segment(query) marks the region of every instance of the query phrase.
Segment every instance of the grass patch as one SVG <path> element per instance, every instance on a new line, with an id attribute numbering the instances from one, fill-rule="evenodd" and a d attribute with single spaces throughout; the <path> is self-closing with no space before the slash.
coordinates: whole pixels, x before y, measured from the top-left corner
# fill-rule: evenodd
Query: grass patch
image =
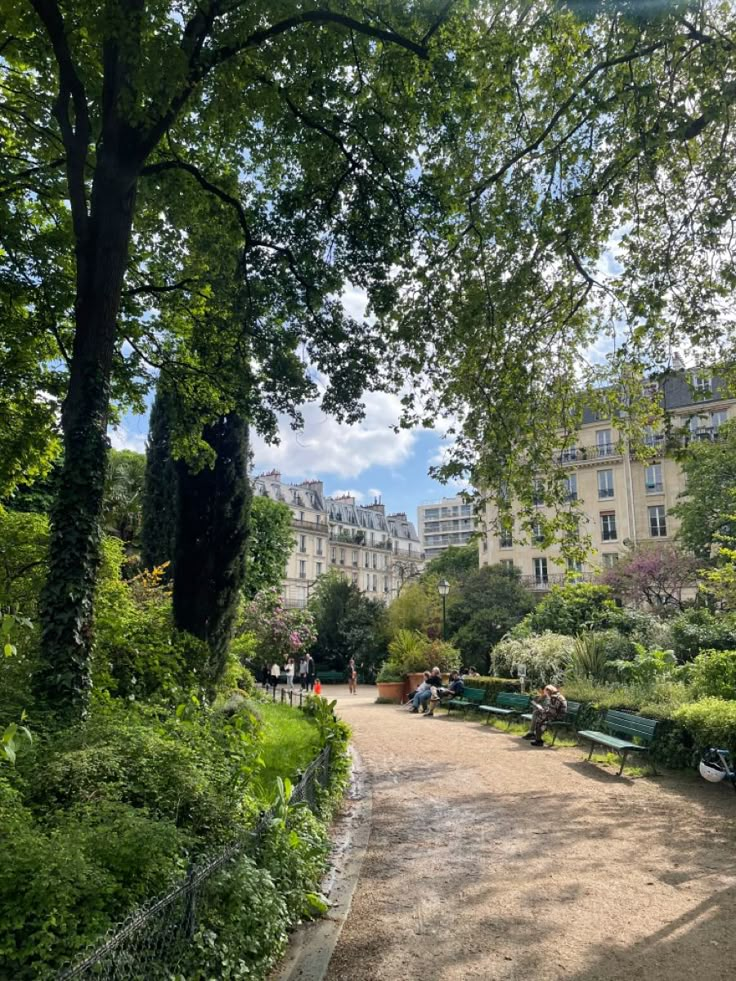
<path id="1" fill-rule="evenodd" d="M 318 733 L 315 724 L 300 711 L 285 705 L 264 702 L 257 707 L 264 723 L 261 753 L 264 765 L 253 782 L 253 793 L 269 804 L 274 796 L 277 777 L 294 779 L 296 773 L 306 767 L 319 751 Z"/>

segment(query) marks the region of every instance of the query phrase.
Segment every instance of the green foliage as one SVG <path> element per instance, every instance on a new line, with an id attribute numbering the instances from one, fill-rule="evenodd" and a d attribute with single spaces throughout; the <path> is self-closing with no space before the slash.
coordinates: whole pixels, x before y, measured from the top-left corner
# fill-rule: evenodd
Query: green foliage
<path id="1" fill-rule="evenodd" d="M 385 666 L 386 672 L 403 677 L 409 674 L 431 669 L 438 666 L 443 673 L 460 669 L 460 652 L 450 644 L 436 638 L 431 638 L 421 632 L 401 629 L 397 631 L 393 639 L 388 645 L 390 657 Z M 381 673 L 378 680 L 390 680 Z"/>
<path id="2" fill-rule="evenodd" d="M 248 518 L 252 493 L 248 476 L 248 425 L 237 413 L 231 413 L 206 426 L 203 439 L 216 455 L 213 464 L 198 468 L 182 460 L 177 463 L 178 493 L 174 564 L 173 605 L 174 622 L 179 630 L 193 635 L 208 645 L 213 655 L 205 666 L 210 684 L 217 683 L 224 671 L 245 576 Z"/>
<path id="3" fill-rule="evenodd" d="M 708 441 L 692 440 L 679 459 L 686 480 L 685 487 L 672 511 L 680 520 L 678 537 L 686 548 L 702 559 L 709 559 L 714 549 L 722 538 L 736 536 L 736 427 L 732 422 L 720 427 L 717 440 Z"/>
<path id="4" fill-rule="evenodd" d="M 38 598 L 47 569 L 46 558 L 49 533 L 47 517 L 38 514 L 9 511 L 0 506 L 0 611 L 16 612 L 35 620 L 38 615 Z"/>
<path id="5" fill-rule="evenodd" d="M 239 634 L 243 631 L 253 635 L 256 640 L 256 656 L 259 663 L 270 665 L 275 662 L 283 665 L 289 657 L 297 658 L 311 649 L 315 639 L 314 617 L 309 609 L 286 609 L 278 590 L 273 588 L 259 594 L 242 608 L 240 622 L 237 629 Z"/>
<path id="6" fill-rule="evenodd" d="M 610 674 L 622 681 L 640 685 L 652 684 L 659 679 L 663 679 L 669 676 L 673 677 L 677 675 L 676 659 L 673 652 L 659 649 L 646 649 L 639 645 L 635 645 L 637 649 L 636 655 L 633 660 L 611 661 L 608 666 Z"/>
<path id="7" fill-rule="evenodd" d="M 310 599 L 310 609 L 314 616 L 317 635 L 313 650 L 316 662 L 322 667 L 337 670 L 345 669 L 350 659 L 354 659 L 362 673 L 369 679 L 373 677 L 386 656 L 387 630 L 387 612 L 384 604 L 365 595 L 353 584 L 337 573 L 330 572 L 320 578 Z"/>
<path id="8" fill-rule="evenodd" d="M 389 658 L 381 667 L 376 679 L 377 683 L 395 683 L 402 682 L 404 678 L 404 674 L 399 670 L 393 662 Z"/>
<path id="9" fill-rule="evenodd" d="M 516 665 L 523 663 L 526 667 L 526 675 L 529 685 L 561 684 L 572 659 L 574 648 L 574 641 L 572 637 L 547 631 L 537 636 L 516 638 L 509 636 L 496 645 L 491 654 L 491 663 L 495 675 L 508 677 L 515 673 Z"/>
<path id="10" fill-rule="evenodd" d="M 521 623 L 517 633 L 537 634 L 547 631 L 574 636 L 584 630 L 599 629 L 616 626 L 617 611 L 608 587 L 596 584 L 570 582 L 563 585 L 555 585 L 545 597 Z"/>
<path id="11" fill-rule="evenodd" d="M 672 646 L 679 662 L 692 661 L 701 650 L 725 650 L 736 648 L 736 614 L 716 614 L 705 608 L 686 610 L 671 622 L 672 638 Z"/>
<path id="12" fill-rule="evenodd" d="M 191 981 L 208 981 L 215 977 L 224 981 L 240 981 L 267 977 L 286 947 L 289 918 L 286 904 L 269 872 L 261 867 L 249 856 L 241 855 L 214 877 L 206 886 L 197 908 L 197 932 L 187 943 L 179 967 L 182 976 Z"/>
<path id="13" fill-rule="evenodd" d="M 411 582 L 404 586 L 389 608 L 388 616 L 390 637 L 394 637 L 398 630 L 419 630 L 436 637 L 441 635 L 442 623 L 442 609 L 441 600 L 437 590 L 437 577 L 423 576 L 420 580 Z"/>
<path id="14" fill-rule="evenodd" d="M 573 650 L 568 669 L 568 677 L 600 680 L 605 677 L 608 664 L 608 652 L 601 636 L 593 632 L 588 631 L 578 635 L 574 640 Z"/>
<path id="15" fill-rule="evenodd" d="M 286 904 L 289 921 L 293 923 L 305 918 L 310 918 L 324 911 L 324 906 L 320 906 L 316 892 L 325 866 L 325 861 L 330 848 L 325 826 L 303 805 L 285 808 L 285 815 L 272 821 L 259 850 L 259 863 L 269 871 L 279 892 Z"/>
<path id="16" fill-rule="evenodd" d="M 736 758 L 736 701 L 712 697 L 708 697 L 681 706 L 674 714 L 674 720 L 691 733 L 695 743 L 693 755 L 699 756 L 701 751 L 711 747 L 726 748 Z"/>
<path id="17" fill-rule="evenodd" d="M 281 586 L 286 572 L 287 565 L 295 540 L 292 523 L 292 512 L 286 504 L 261 496 L 255 496 L 251 503 L 249 518 L 249 530 L 244 591 L 247 598 L 252 599 L 261 591 Z"/>
<path id="18" fill-rule="evenodd" d="M 447 608 L 447 630 L 454 646 L 460 650 L 463 663 L 484 668 L 487 663 L 489 650 L 495 644 L 527 614 L 534 608 L 534 600 L 530 591 L 521 583 L 519 570 L 498 565 L 484 567 L 467 575 L 463 583 L 449 594 Z"/>
<path id="19" fill-rule="evenodd" d="M 173 562 L 175 546 L 176 520 L 176 474 L 171 452 L 171 421 L 169 417 L 169 400 L 173 397 L 160 379 L 156 392 L 156 396 L 151 410 L 146 453 L 142 508 L 141 539 L 141 558 L 144 568 L 151 569 Z"/>
<path id="20" fill-rule="evenodd" d="M 439 579 L 447 579 L 460 583 L 465 582 L 470 574 L 478 570 L 479 564 L 478 546 L 474 541 L 462 546 L 451 546 L 445 549 L 441 553 L 426 564 L 423 574 Z"/>
<path id="21" fill-rule="evenodd" d="M 520 692 L 521 686 L 520 681 L 516 678 L 509 678 L 485 676 L 475 676 L 465 678 L 466 687 L 482 689 L 486 692 L 485 703 L 492 703 L 499 692 Z"/>
<path id="22" fill-rule="evenodd" d="M 308 714 L 293 710 L 289 706 L 266 702 L 258 708 L 263 718 L 263 732 L 259 755 L 263 764 L 257 775 L 253 790 L 264 803 L 270 804 L 277 777 L 281 775 L 290 776 L 304 770 L 320 749 L 320 736 L 316 727 L 311 721 Z"/>
<path id="23" fill-rule="evenodd" d="M 112 535 L 131 545 L 138 545 L 142 521 L 144 485 L 144 478 L 146 466 L 146 457 L 142 454 L 127 450 L 117 451 L 111 449 L 106 479 L 102 516 L 103 526 L 107 534 Z M 162 521 L 162 515 L 158 514 L 157 519 Z"/>
<path id="24" fill-rule="evenodd" d="M 707 650 L 700 653 L 693 662 L 690 677 L 693 690 L 698 697 L 704 697 L 711 696 L 723 699 L 736 699 L 736 650 Z"/>

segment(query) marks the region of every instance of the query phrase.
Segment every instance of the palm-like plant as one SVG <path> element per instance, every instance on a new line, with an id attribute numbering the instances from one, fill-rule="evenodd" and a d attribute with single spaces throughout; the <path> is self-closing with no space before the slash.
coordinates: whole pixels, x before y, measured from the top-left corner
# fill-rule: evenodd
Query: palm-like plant
<path id="1" fill-rule="evenodd" d="M 577 679 L 602 680 L 605 676 L 608 664 L 605 647 L 600 637 L 592 632 L 586 632 L 578 635 L 574 641 L 574 646 L 568 674 Z"/>

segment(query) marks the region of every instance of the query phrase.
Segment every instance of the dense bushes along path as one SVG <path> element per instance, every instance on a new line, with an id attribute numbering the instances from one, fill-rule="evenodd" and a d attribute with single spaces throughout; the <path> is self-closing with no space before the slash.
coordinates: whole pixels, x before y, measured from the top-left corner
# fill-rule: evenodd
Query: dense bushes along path
<path id="1" fill-rule="evenodd" d="M 583 753 L 575 748 L 536 749 L 517 737 L 470 721 L 422 718 L 391 705 L 374 705 L 375 689 L 364 688 L 352 699 L 341 687 L 337 709 L 354 730 L 354 740 L 368 770 L 373 796 L 373 831 L 350 914 L 331 961 L 327 981 L 390 981 L 407 978 L 498 981 L 629 981 L 634 976 L 659 981 L 732 979 L 736 956 L 736 800 L 730 788 L 708 786 L 689 773 L 631 780 L 585 762 Z"/>

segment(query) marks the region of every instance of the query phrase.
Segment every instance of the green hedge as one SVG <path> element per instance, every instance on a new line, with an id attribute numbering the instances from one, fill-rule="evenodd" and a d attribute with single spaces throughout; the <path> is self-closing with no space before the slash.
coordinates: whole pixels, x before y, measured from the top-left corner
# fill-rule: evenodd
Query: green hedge
<path id="1" fill-rule="evenodd" d="M 486 692 L 485 702 L 489 703 L 493 701 L 498 693 L 503 691 L 508 692 L 519 692 L 521 687 L 519 679 L 515 679 L 486 676 L 471 677 L 466 676 L 464 680 L 466 688 L 471 688 L 482 689 Z"/>

